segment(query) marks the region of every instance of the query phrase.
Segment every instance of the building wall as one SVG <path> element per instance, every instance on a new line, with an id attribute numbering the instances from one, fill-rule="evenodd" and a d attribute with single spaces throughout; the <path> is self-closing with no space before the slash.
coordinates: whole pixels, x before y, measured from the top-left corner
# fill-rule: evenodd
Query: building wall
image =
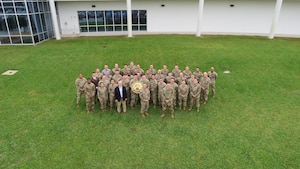
<path id="1" fill-rule="evenodd" d="M 256 0 L 252 1 L 236 0 L 205 0 L 203 17 L 202 30 L 202 34 L 231 34 L 254 35 L 263 35 L 267 36 L 269 33 L 274 13 L 276 0 L 266 0 L 262 1 Z M 153 0 L 149 1 L 143 0 L 132 0 L 132 10 L 147 10 L 147 33 L 187 33 L 196 34 L 197 26 L 197 18 L 199 2 L 198 0 L 187 0 L 183 1 L 175 0 Z M 114 1 L 106 2 L 102 1 L 70 2 L 64 2 L 58 1 L 57 3 L 61 32 L 63 36 L 80 35 L 77 13 L 78 10 L 126 10 L 126 1 Z M 298 18 L 300 15 L 300 1 L 285 0 L 282 9 L 276 33 L 285 36 L 300 36 L 300 21 Z M 116 34 L 120 34 L 123 32 L 116 32 Z M 106 34 L 100 32 L 96 34 Z M 95 4 L 95 8 L 91 6 Z"/>

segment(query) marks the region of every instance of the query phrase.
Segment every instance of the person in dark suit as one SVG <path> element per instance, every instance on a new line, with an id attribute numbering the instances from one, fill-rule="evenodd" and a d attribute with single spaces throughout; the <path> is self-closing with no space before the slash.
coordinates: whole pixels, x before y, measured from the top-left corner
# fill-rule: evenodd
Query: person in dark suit
<path id="1" fill-rule="evenodd" d="M 121 80 L 120 82 L 119 80 L 118 85 L 115 89 L 115 100 L 117 107 L 117 111 L 119 115 L 121 112 L 121 104 L 122 106 L 124 115 L 125 113 L 126 115 L 126 106 L 127 96 L 127 92 L 125 86 L 124 87 Z"/>

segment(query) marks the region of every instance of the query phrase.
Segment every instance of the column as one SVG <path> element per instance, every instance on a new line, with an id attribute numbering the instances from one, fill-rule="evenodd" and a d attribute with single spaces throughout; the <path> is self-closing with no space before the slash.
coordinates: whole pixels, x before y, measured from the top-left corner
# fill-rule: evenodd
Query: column
<path id="1" fill-rule="evenodd" d="M 279 18 L 280 13 L 282 5 L 283 0 L 277 0 L 276 3 L 274 14 L 272 23 L 269 35 L 269 39 L 273 39 L 275 34 L 276 29 Z"/>
<path id="2" fill-rule="evenodd" d="M 58 22 L 56 12 L 55 4 L 54 0 L 49 0 L 49 2 L 51 13 L 53 26 L 56 39 L 56 40 L 60 40 L 61 38 L 61 36 L 59 30 Z"/>
<path id="3" fill-rule="evenodd" d="M 126 0 L 127 6 L 127 25 L 128 33 L 128 37 L 132 37 L 132 15 L 131 4 L 131 0 Z"/>
<path id="4" fill-rule="evenodd" d="M 196 36 L 199 37 L 201 36 L 201 33 L 202 29 L 201 31 L 202 25 L 202 21 L 203 23 L 202 19 L 204 6 L 204 0 L 199 0 L 198 16 L 197 28 L 197 32 Z"/>

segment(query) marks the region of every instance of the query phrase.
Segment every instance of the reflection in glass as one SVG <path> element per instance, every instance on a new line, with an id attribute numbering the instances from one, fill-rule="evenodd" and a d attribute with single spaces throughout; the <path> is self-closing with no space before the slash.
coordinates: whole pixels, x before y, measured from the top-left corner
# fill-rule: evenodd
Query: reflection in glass
<path id="1" fill-rule="evenodd" d="M 105 27 L 101 26 L 99 26 L 98 29 L 99 32 L 104 32 L 105 31 Z"/>
<path id="2" fill-rule="evenodd" d="M 146 24 L 146 17 L 147 15 L 146 10 L 140 10 L 139 12 L 140 24 Z"/>
<path id="3" fill-rule="evenodd" d="M 15 15 L 8 15 L 7 18 L 8 27 L 11 35 L 15 35 L 17 34 L 18 36 L 19 32 L 19 29 L 17 24 L 16 17 Z"/>
<path id="4" fill-rule="evenodd" d="M 38 30 L 38 34 L 39 33 L 43 31 L 42 28 L 40 17 L 40 15 L 39 14 L 35 14 L 36 22 L 36 26 Z"/>
<path id="5" fill-rule="evenodd" d="M 97 25 L 104 25 L 104 12 L 102 11 L 97 11 L 96 14 L 97 21 Z"/>
<path id="6" fill-rule="evenodd" d="M 3 14 L 2 4 L 0 2 L 0 14 Z"/>
<path id="7" fill-rule="evenodd" d="M 29 35 L 30 33 L 30 29 L 28 19 L 26 15 L 19 15 L 18 18 L 20 29 L 21 34 L 24 35 Z"/>
<path id="8" fill-rule="evenodd" d="M 89 32 L 96 32 L 96 27 L 89 27 Z"/>
<path id="9" fill-rule="evenodd" d="M 3 2 L 3 4 L 4 10 L 6 14 L 14 14 L 15 12 L 13 5 L 13 3 L 11 2 Z"/>
<path id="10" fill-rule="evenodd" d="M 32 15 L 30 15 L 30 21 L 33 34 L 36 34 L 37 32 L 37 28 L 35 22 L 35 17 Z"/>
<path id="11" fill-rule="evenodd" d="M 112 11 L 105 11 L 105 13 L 106 25 L 112 25 L 113 24 L 113 20 Z"/>
<path id="12" fill-rule="evenodd" d="M 23 43 L 25 43 L 29 44 L 33 43 L 32 38 L 31 36 L 23 36 L 22 39 L 23 39 Z"/>
<path id="13" fill-rule="evenodd" d="M 11 37 L 12 43 L 13 44 L 21 44 L 22 43 L 21 38 L 20 36 L 13 36 Z"/>
<path id="14" fill-rule="evenodd" d="M 91 25 L 96 25 L 95 14 L 95 12 L 94 11 L 90 11 L 86 14 L 88 14 L 88 24 Z"/>
<path id="15" fill-rule="evenodd" d="M 139 14 L 138 10 L 133 10 L 132 13 L 132 24 L 138 24 L 138 12 Z"/>
<path id="16" fill-rule="evenodd" d="M 81 27 L 80 30 L 82 32 L 88 32 L 88 31 L 87 27 Z"/>
<path id="17" fill-rule="evenodd" d="M 122 16 L 123 24 L 127 24 L 127 11 L 122 11 Z"/>
<path id="18" fill-rule="evenodd" d="M 121 24 L 121 11 L 114 11 L 114 24 Z"/>
<path id="19" fill-rule="evenodd" d="M 38 12 L 39 11 L 37 2 L 33 2 L 34 10 L 34 12 Z"/>
<path id="20" fill-rule="evenodd" d="M 87 11 L 78 11 L 79 24 L 80 26 L 85 25 L 87 25 L 86 12 Z"/>
<path id="21" fill-rule="evenodd" d="M 11 42 L 10 43 L 10 39 L 7 35 L 7 37 L 0 37 L 0 44 L 10 44 Z"/>
<path id="22" fill-rule="evenodd" d="M 26 14 L 26 10 L 24 2 L 16 2 L 15 4 L 16 12 L 20 14 Z"/>
<path id="23" fill-rule="evenodd" d="M 33 13 L 34 11 L 32 2 L 27 2 L 28 11 L 29 13 Z"/>
<path id="24" fill-rule="evenodd" d="M 106 26 L 106 31 L 113 31 L 113 26 Z"/>
<path id="25" fill-rule="evenodd" d="M 8 31 L 6 25 L 4 17 L 1 15 L 0 16 L 0 35 L 8 35 Z"/>

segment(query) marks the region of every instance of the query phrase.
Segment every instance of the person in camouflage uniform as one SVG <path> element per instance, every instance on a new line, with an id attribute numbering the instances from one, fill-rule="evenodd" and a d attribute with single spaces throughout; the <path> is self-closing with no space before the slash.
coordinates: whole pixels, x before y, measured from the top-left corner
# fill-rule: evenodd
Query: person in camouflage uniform
<path id="1" fill-rule="evenodd" d="M 218 76 L 218 74 L 214 71 L 214 67 L 211 67 L 210 71 L 208 73 L 208 77 L 210 78 L 211 82 L 210 87 L 212 90 L 212 95 L 214 99 L 215 96 L 215 86 L 216 80 Z"/>
<path id="2" fill-rule="evenodd" d="M 146 70 L 145 75 L 148 80 L 150 80 L 152 75 L 149 70 Z"/>
<path id="3" fill-rule="evenodd" d="M 99 86 L 97 91 L 97 95 L 100 102 L 100 107 L 103 112 L 107 111 L 106 110 L 106 108 L 108 97 L 108 91 L 103 82 L 99 82 Z"/>
<path id="4" fill-rule="evenodd" d="M 166 85 L 166 84 L 163 79 L 162 77 L 160 80 L 159 78 L 158 87 L 158 101 L 159 105 L 162 105 L 162 97 L 163 89 Z"/>
<path id="5" fill-rule="evenodd" d="M 111 82 L 108 88 L 109 100 L 110 111 L 111 110 L 112 110 L 114 103 L 114 98 L 115 94 L 114 96 L 115 88 L 118 86 L 114 83 L 116 82 L 112 79 L 110 82 Z"/>
<path id="6" fill-rule="evenodd" d="M 172 78 L 173 79 L 174 79 L 174 75 L 173 77 L 172 72 L 169 72 L 167 76 L 165 78 L 166 83 L 170 83 Z"/>
<path id="7" fill-rule="evenodd" d="M 161 70 L 158 70 L 156 75 L 155 76 L 157 81 L 160 81 L 158 80 L 163 79 L 163 82 L 165 80 L 165 76 L 162 74 Z"/>
<path id="8" fill-rule="evenodd" d="M 120 73 L 123 75 L 128 75 L 130 71 L 130 69 L 127 64 L 124 64 L 123 69 L 122 68 Z"/>
<path id="9" fill-rule="evenodd" d="M 208 100 L 209 88 L 211 82 L 209 77 L 208 76 L 207 72 L 204 72 L 203 75 L 203 77 L 201 81 L 201 96 L 203 104 L 206 104 L 207 100 Z"/>
<path id="10" fill-rule="evenodd" d="M 130 69 L 132 75 L 137 74 L 135 72 L 136 66 L 135 66 L 133 61 L 131 61 L 129 65 L 129 69 Z"/>
<path id="11" fill-rule="evenodd" d="M 158 83 L 156 79 L 154 73 L 151 77 L 150 82 L 150 87 L 151 99 L 153 103 L 154 108 L 156 108 L 157 101 L 158 89 Z"/>
<path id="12" fill-rule="evenodd" d="M 167 64 L 166 66 L 164 63 L 163 68 L 161 71 L 161 72 L 164 76 L 165 77 L 168 75 L 169 71 L 167 68 Z"/>
<path id="13" fill-rule="evenodd" d="M 180 70 L 178 65 L 177 64 L 174 66 L 174 70 L 173 68 L 172 73 L 175 78 L 175 79 L 179 77 L 179 75 L 181 72 L 181 70 Z M 180 82 L 179 84 L 181 84 Z"/>
<path id="14" fill-rule="evenodd" d="M 142 84 L 146 84 L 148 88 L 150 86 L 150 82 L 145 75 L 142 75 L 142 77 L 140 81 Z"/>
<path id="15" fill-rule="evenodd" d="M 148 116 L 149 115 L 148 112 L 149 107 L 150 93 L 149 89 L 146 84 L 143 84 L 143 86 L 141 92 L 140 91 L 139 95 L 141 102 L 141 113 L 142 117 Z"/>
<path id="16" fill-rule="evenodd" d="M 81 72 L 78 77 L 75 81 L 75 85 L 77 90 L 77 107 L 79 107 L 82 94 L 84 93 L 84 87 L 87 81 L 83 76 Z"/>
<path id="17" fill-rule="evenodd" d="M 189 87 L 190 86 L 186 85 L 186 81 L 182 81 L 178 88 L 178 99 L 179 109 L 180 111 L 183 105 L 183 110 L 185 111 L 186 109 L 188 97 L 189 91 Z"/>
<path id="18" fill-rule="evenodd" d="M 185 78 L 188 79 L 191 77 L 192 73 L 189 69 L 189 68 L 190 67 L 186 66 L 184 71 L 182 72 Z"/>
<path id="19" fill-rule="evenodd" d="M 203 75 L 199 68 L 200 67 L 196 67 L 195 72 L 194 70 L 193 74 L 198 81 L 199 82 L 200 82 L 202 77 L 203 77 Z"/>
<path id="20" fill-rule="evenodd" d="M 122 76 L 120 75 L 119 70 L 116 70 L 113 76 L 112 75 L 112 79 L 115 81 L 116 85 L 121 79 L 122 81 Z"/>
<path id="21" fill-rule="evenodd" d="M 183 75 L 183 73 L 179 73 L 179 77 L 176 78 L 176 81 L 178 85 L 181 85 L 182 83 L 182 81 L 186 81 L 186 79 Z"/>
<path id="22" fill-rule="evenodd" d="M 131 95 L 130 104 L 131 108 L 135 107 L 136 106 L 138 101 L 138 96 L 139 98 L 138 94 L 134 93 L 132 89 L 131 90 L 131 94 L 129 95 Z M 133 79 L 130 81 L 130 88 L 133 88 L 132 87 L 132 86 L 134 83 L 140 81 L 137 79 L 137 75 L 134 75 Z"/>
<path id="23" fill-rule="evenodd" d="M 192 85 L 190 87 L 190 106 L 189 111 L 192 110 L 192 107 L 194 103 L 196 103 L 197 111 L 198 113 L 200 109 L 200 95 L 201 89 L 200 85 L 197 80 L 198 79 L 194 79 L 194 81 Z"/>
<path id="24" fill-rule="evenodd" d="M 153 65 L 152 63 L 149 67 L 149 70 L 151 75 L 155 75 L 156 73 L 156 68 L 155 70 Z"/>
<path id="25" fill-rule="evenodd" d="M 95 111 L 95 104 L 94 100 L 95 94 L 95 85 L 92 83 L 90 77 L 89 79 L 88 77 L 87 82 L 84 87 L 84 89 L 86 96 L 86 109 L 88 113 L 89 113 L 91 109 L 94 111 Z"/>
<path id="26" fill-rule="evenodd" d="M 169 83 L 168 83 L 164 89 L 163 88 L 162 99 L 162 113 L 160 117 L 164 117 L 165 115 L 166 109 L 168 108 L 171 114 L 171 118 L 172 118 L 176 117 L 174 115 L 173 103 L 174 91 Z"/>
<path id="27" fill-rule="evenodd" d="M 102 73 L 99 68 L 96 68 L 95 73 L 97 78 L 100 79 L 101 79 L 103 74 Z"/>
<path id="28" fill-rule="evenodd" d="M 178 86 L 177 82 L 176 84 L 174 79 L 175 78 L 171 79 L 170 84 L 174 91 L 173 99 L 173 103 L 174 107 L 172 108 L 176 109 L 177 99 Z"/>

